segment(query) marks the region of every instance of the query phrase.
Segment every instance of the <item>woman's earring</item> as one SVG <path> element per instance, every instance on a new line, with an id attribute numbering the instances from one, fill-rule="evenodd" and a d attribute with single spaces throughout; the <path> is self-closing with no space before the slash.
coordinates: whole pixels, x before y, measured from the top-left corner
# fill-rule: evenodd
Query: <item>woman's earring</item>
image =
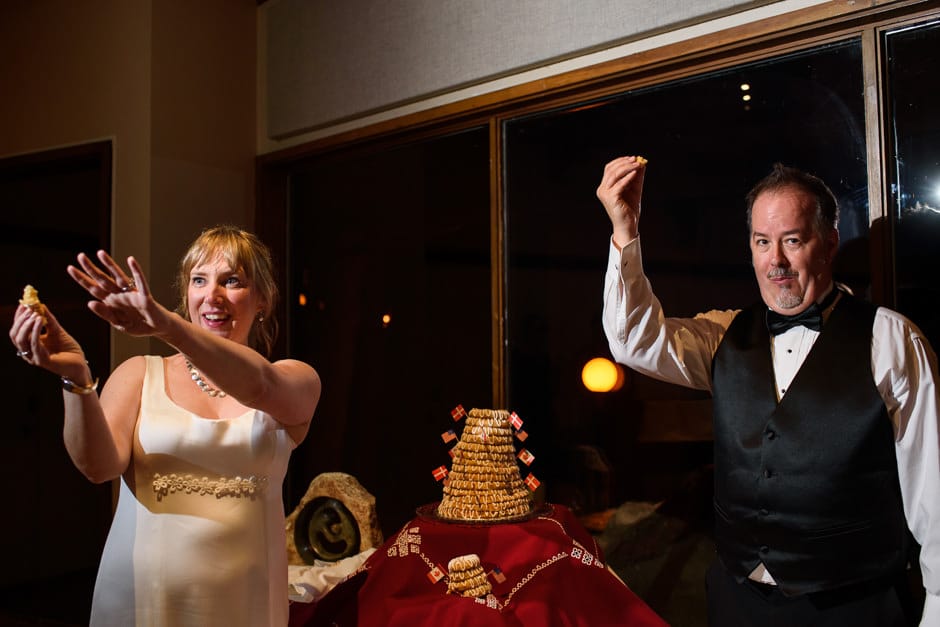
<path id="1" fill-rule="evenodd" d="M 260 323 L 264 321 L 264 316 L 263 312 L 259 311 L 257 317 L 257 321 Z"/>

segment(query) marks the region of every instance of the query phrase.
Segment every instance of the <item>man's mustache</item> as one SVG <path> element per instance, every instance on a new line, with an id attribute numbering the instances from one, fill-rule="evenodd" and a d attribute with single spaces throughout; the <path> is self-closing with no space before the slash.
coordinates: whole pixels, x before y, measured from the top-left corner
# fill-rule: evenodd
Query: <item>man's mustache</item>
<path id="1" fill-rule="evenodd" d="M 787 269 L 781 268 L 772 268 L 768 273 L 767 278 L 771 279 L 778 278 L 798 278 L 798 273 Z"/>

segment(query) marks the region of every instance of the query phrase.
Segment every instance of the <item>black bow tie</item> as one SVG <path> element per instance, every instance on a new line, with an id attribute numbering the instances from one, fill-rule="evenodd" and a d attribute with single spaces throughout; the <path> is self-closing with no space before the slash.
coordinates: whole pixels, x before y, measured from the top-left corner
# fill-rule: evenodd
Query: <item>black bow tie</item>
<path id="1" fill-rule="evenodd" d="M 770 309 L 766 313 L 766 322 L 771 335 L 779 335 L 796 326 L 802 326 L 815 331 L 820 331 L 822 326 L 822 312 L 830 307 L 838 294 L 838 289 L 833 288 L 821 304 L 815 302 L 798 314 L 790 316 L 780 314 Z"/>
<path id="2" fill-rule="evenodd" d="M 790 316 L 786 316 L 769 309 L 766 311 L 766 321 L 768 329 L 772 335 L 780 335 L 793 327 L 802 325 L 817 332 L 821 330 L 822 324 L 822 318 L 820 306 L 813 302 L 806 310 L 798 314 Z"/>

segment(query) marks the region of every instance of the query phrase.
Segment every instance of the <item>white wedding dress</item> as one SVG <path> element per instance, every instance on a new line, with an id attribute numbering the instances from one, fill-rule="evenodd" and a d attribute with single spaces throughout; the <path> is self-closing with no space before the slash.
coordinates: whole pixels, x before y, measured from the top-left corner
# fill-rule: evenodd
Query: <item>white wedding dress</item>
<path id="1" fill-rule="evenodd" d="M 181 408 L 167 396 L 164 380 L 164 360 L 158 356 L 148 356 L 131 468 L 121 480 L 118 505 L 101 560 L 94 595 L 91 626 L 217 626 L 284 627 L 288 621 L 287 560 L 285 542 L 285 523 L 281 488 L 294 442 L 286 430 L 270 416 L 254 409 L 228 421 L 203 418 Z"/>

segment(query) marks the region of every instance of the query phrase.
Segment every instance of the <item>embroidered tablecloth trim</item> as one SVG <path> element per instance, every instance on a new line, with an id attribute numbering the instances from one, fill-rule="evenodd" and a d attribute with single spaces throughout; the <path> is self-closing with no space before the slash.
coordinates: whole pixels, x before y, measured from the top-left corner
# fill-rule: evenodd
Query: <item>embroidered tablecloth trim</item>
<path id="1" fill-rule="evenodd" d="M 483 597 L 477 598 L 476 602 L 501 612 L 511 601 L 514 595 L 533 579 L 539 572 L 567 557 L 571 557 L 585 565 L 606 568 L 603 562 L 565 532 L 572 543 L 571 551 L 562 551 L 547 559 L 534 567 L 515 584 L 502 603 L 491 593 Z M 389 545 L 386 550 L 388 556 L 403 558 L 415 556 L 422 560 L 429 569 L 440 568 L 443 576 L 440 580 L 446 583 L 448 579 L 446 570 L 426 555 L 421 549 L 422 540 L 420 526 L 405 526 L 397 535 L 394 542 Z M 565 531 L 563 526 L 559 522 L 549 518 L 543 518 L 556 523 Z"/>

